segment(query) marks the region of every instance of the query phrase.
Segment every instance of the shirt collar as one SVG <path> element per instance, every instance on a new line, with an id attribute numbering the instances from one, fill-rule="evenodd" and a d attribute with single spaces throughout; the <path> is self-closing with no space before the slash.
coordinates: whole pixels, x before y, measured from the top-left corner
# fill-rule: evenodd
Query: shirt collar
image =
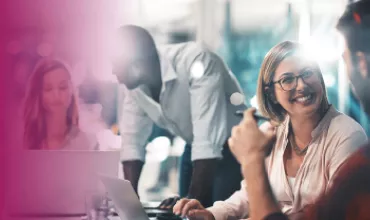
<path id="1" fill-rule="evenodd" d="M 322 132 L 323 130 L 327 129 L 330 123 L 331 119 L 335 116 L 337 112 L 333 106 L 330 106 L 328 110 L 325 114 L 323 118 L 321 119 L 319 123 L 316 127 L 311 133 L 312 138 L 314 139 L 319 136 Z M 286 139 L 288 136 L 289 130 L 290 118 L 291 117 L 287 116 L 283 123 L 284 129 L 284 138 Z"/>
<path id="2" fill-rule="evenodd" d="M 315 138 L 321 134 L 322 132 L 323 131 L 328 128 L 331 120 L 336 114 L 337 112 L 334 107 L 330 105 L 329 109 L 327 111 L 316 127 L 312 132 L 311 134 L 312 138 Z"/>
<path id="3" fill-rule="evenodd" d="M 161 74 L 163 85 L 164 87 L 165 83 L 166 83 L 173 80 L 177 78 L 177 75 L 171 62 L 170 61 L 163 53 L 159 52 L 159 56 L 161 68 Z"/>

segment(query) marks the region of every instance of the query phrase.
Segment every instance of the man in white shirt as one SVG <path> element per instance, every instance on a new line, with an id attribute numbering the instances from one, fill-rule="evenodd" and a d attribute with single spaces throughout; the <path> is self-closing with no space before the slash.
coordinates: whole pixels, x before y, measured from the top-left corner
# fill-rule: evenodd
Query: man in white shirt
<path id="1" fill-rule="evenodd" d="M 124 97 L 120 118 L 120 131 L 122 138 L 122 158 L 125 178 L 131 181 L 136 192 L 138 182 L 145 157 L 145 145 L 152 129 L 153 122 L 175 135 L 182 137 L 187 143 L 182 160 L 180 171 L 180 195 L 198 199 L 206 206 L 210 205 L 216 200 L 225 199 L 240 187 L 241 178 L 239 165 L 230 152 L 226 142 L 231 132 L 231 127 L 241 120 L 234 115 L 235 111 L 245 108 L 242 91 L 235 77 L 229 70 L 220 57 L 193 42 L 165 46 L 157 48 L 152 37 L 145 29 L 130 25 L 119 29 L 117 41 L 120 51 L 115 57 L 113 63 L 113 72 L 122 86 Z"/>

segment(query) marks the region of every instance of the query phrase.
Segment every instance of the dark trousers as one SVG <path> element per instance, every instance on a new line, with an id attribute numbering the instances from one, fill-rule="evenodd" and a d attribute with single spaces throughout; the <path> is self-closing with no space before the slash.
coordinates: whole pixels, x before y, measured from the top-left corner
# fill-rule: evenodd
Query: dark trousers
<path id="1" fill-rule="evenodd" d="M 213 181 L 212 198 L 208 198 L 204 205 L 206 207 L 211 206 L 216 201 L 224 200 L 228 198 L 236 191 L 240 189 L 240 184 L 242 180 L 242 177 L 239 163 L 237 161 L 232 154 L 227 144 L 225 144 L 222 154 L 223 154 L 223 158 L 218 165 L 214 180 Z M 180 166 L 179 193 L 181 197 L 187 196 L 189 187 L 191 182 L 192 174 L 191 149 L 191 145 L 186 144 L 184 151 L 180 161 Z"/>

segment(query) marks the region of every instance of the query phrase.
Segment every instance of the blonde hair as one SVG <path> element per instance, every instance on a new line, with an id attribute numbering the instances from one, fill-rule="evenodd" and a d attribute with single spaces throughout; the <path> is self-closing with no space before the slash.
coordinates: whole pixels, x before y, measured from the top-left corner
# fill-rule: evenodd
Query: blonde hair
<path id="1" fill-rule="evenodd" d="M 261 113 L 267 117 L 269 117 L 274 121 L 280 123 L 285 120 L 286 115 L 286 111 L 279 103 L 275 102 L 274 88 L 271 84 L 273 81 L 274 75 L 277 68 L 282 61 L 288 57 L 295 55 L 301 55 L 302 50 L 302 46 L 297 43 L 289 41 L 285 41 L 275 46 L 268 52 L 263 61 L 259 74 L 257 85 L 257 94 L 258 106 Z M 327 107 L 329 106 L 329 102 L 327 97 L 325 84 L 320 68 L 316 63 L 320 81 L 324 91 L 324 95 L 321 104 L 320 111 L 324 112 Z"/>
<path id="2" fill-rule="evenodd" d="M 53 70 L 58 69 L 63 69 L 67 71 L 71 79 L 71 72 L 66 64 L 60 60 L 48 58 L 44 58 L 37 63 L 31 76 L 28 82 L 26 96 L 24 100 L 23 106 L 24 128 L 24 143 L 25 148 L 30 149 L 40 149 L 44 140 L 46 136 L 45 111 L 43 107 L 42 102 L 43 79 L 45 74 Z M 78 121 L 79 117 L 78 112 L 77 97 L 73 92 L 71 103 L 67 111 L 67 125 L 69 130 L 73 126 L 78 126 Z"/>

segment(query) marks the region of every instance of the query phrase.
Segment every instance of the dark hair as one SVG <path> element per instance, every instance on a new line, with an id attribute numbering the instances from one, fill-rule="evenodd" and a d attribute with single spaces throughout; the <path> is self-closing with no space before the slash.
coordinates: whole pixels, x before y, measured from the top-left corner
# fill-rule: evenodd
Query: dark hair
<path id="1" fill-rule="evenodd" d="M 343 34 L 346 39 L 347 45 L 352 53 L 359 51 L 366 53 L 370 53 L 370 0 L 361 0 L 354 3 L 348 5 L 345 11 L 339 20 L 336 27 Z"/>
<path id="2" fill-rule="evenodd" d="M 118 32 L 123 38 L 125 40 L 131 42 L 126 42 L 134 45 L 135 50 L 146 57 L 158 56 L 157 55 L 157 51 L 154 40 L 150 33 L 145 29 L 141 27 L 133 25 L 127 25 L 120 27 Z"/>

